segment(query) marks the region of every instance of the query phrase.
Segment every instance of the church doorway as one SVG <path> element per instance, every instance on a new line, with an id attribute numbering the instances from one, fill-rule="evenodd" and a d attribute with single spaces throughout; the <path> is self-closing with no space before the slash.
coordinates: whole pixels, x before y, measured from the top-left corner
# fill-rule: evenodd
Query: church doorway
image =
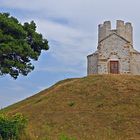
<path id="1" fill-rule="evenodd" d="M 110 61 L 110 73 L 115 74 L 119 74 L 119 62 L 117 61 Z"/>

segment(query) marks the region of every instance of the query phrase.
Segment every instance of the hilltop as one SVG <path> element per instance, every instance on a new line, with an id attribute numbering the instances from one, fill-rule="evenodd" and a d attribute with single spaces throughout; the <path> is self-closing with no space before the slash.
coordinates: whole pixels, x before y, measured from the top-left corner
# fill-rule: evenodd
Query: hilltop
<path id="1" fill-rule="evenodd" d="M 47 138 L 50 140 L 57 140 L 59 135 L 63 133 L 69 136 L 77 138 L 77 140 L 138 140 L 140 137 L 140 76 L 122 75 L 94 75 L 89 77 L 71 79 L 67 79 L 57 83 L 53 86 L 33 96 L 13 105 L 8 107 L 1 111 L 10 114 L 14 114 L 18 112 L 22 113 L 29 118 L 29 122 L 28 129 L 31 136 L 33 140 L 46 140 Z"/>

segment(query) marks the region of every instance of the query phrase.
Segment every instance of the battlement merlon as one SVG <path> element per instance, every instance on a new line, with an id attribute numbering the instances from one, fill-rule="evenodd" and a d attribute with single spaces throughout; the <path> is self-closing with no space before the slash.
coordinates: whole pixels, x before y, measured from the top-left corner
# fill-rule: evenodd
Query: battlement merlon
<path id="1" fill-rule="evenodd" d="M 125 33 L 126 31 L 125 36 L 126 40 L 128 40 L 133 46 L 133 28 L 130 22 L 127 22 L 125 25 Z"/>
<path id="2" fill-rule="evenodd" d="M 126 39 L 127 40 L 133 45 L 133 28 L 131 24 L 132 23 L 126 22 L 128 23 L 123 23 L 125 22 L 121 20 L 117 20 L 116 25 L 116 29 L 114 30 L 111 29 L 111 22 L 109 21 L 105 21 L 102 25 L 101 23 L 98 27 L 98 42 L 99 42 L 109 35 L 115 31 L 118 35 Z"/>
<path id="3" fill-rule="evenodd" d="M 99 25 L 98 28 L 98 42 L 99 42 L 111 33 L 110 30 L 111 32 L 111 22 L 109 21 L 105 21 L 104 23 Z"/>
<path id="4" fill-rule="evenodd" d="M 126 34 L 125 27 L 124 21 L 120 20 L 117 20 L 116 26 L 117 34 L 124 38 L 125 38 L 125 32 Z"/>

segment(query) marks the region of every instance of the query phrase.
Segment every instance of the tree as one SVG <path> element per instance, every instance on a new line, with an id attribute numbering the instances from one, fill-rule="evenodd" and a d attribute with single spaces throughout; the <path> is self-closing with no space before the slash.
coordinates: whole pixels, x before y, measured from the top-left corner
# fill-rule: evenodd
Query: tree
<path id="1" fill-rule="evenodd" d="M 47 50 L 49 49 L 48 42 L 47 40 L 43 38 L 42 34 L 37 33 L 36 30 L 36 25 L 34 21 L 32 21 L 29 23 L 27 22 L 22 25 L 15 17 L 10 16 L 10 14 L 8 13 L 0 13 L 0 75 L 4 75 L 8 74 L 12 76 L 12 77 L 16 79 L 19 75 L 20 74 L 25 76 L 34 69 L 34 67 L 31 62 L 31 60 L 33 60 L 37 61 L 40 55 L 42 50 Z"/>

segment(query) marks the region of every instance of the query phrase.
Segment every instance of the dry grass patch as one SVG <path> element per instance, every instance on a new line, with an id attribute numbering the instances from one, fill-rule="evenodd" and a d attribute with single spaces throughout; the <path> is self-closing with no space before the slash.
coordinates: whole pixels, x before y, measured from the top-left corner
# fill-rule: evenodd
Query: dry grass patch
<path id="1" fill-rule="evenodd" d="M 95 75 L 77 79 L 69 79 L 59 82 L 50 88 L 39 93 L 23 101 L 2 110 L 4 112 L 11 114 L 18 112 L 22 113 L 28 117 L 30 122 L 28 128 L 31 136 L 38 140 L 42 140 L 43 138 L 47 138 L 50 140 L 57 140 L 61 133 L 63 133 L 75 138 L 78 140 L 120 140 L 138 140 L 140 137 L 140 76 L 122 75 Z"/>

